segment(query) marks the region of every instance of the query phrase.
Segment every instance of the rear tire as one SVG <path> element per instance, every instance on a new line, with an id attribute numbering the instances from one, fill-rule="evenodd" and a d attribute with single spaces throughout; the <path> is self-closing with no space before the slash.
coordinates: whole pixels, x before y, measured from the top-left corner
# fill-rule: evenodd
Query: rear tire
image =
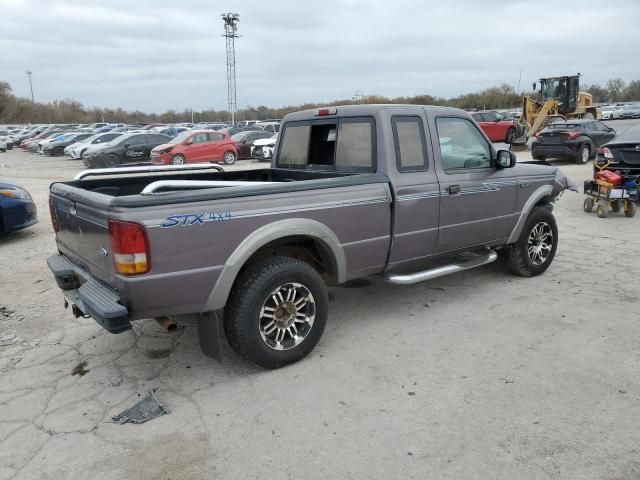
<path id="1" fill-rule="evenodd" d="M 231 151 L 226 151 L 223 156 L 223 160 L 226 165 L 231 165 L 235 163 L 236 159 L 236 154 Z"/>
<path id="2" fill-rule="evenodd" d="M 305 262 L 289 257 L 273 256 L 249 266 L 238 278 L 235 283 L 225 310 L 224 327 L 226 335 L 233 349 L 242 357 L 257 366 L 269 369 L 274 369 L 297 362 L 307 356 L 317 344 L 324 330 L 328 315 L 328 296 L 326 287 L 318 272 Z"/>
<path id="3" fill-rule="evenodd" d="M 515 138 L 515 129 L 511 127 L 507 130 L 505 139 L 505 143 L 510 144 L 511 144 L 514 142 Z"/>
<path id="4" fill-rule="evenodd" d="M 582 115 L 583 120 L 584 119 L 589 120 L 593 120 L 595 119 L 593 114 L 591 112 L 587 112 Z"/>
<path id="5" fill-rule="evenodd" d="M 624 202 L 621 200 L 616 200 L 611 203 L 611 209 L 613 213 L 618 213 L 622 210 L 623 204 Z"/>
<path id="6" fill-rule="evenodd" d="M 186 162 L 185 158 L 183 155 L 179 154 L 172 156 L 171 163 L 173 165 L 184 165 Z"/>
<path id="7" fill-rule="evenodd" d="M 630 201 L 627 201 L 626 204 L 624 212 L 626 217 L 627 217 L 631 218 L 635 216 L 637 209 L 636 204 Z"/>
<path id="8" fill-rule="evenodd" d="M 105 160 L 105 167 L 112 168 L 118 167 L 120 164 L 120 160 L 117 155 L 113 154 L 109 154 Z"/>
<path id="9" fill-rule="evenodd" d="M 580 147 L 580 148 L 577 153 L 575 159 L 576 163 L 581 164 L 586 164 L 591 156 L 591 151 L 589 145 L 585 144 Z"/>
<path id="10" fill-rule="evenodd" d="M 539 206 L 534 208 L 530 214 L 516 243 L 510 246 L 508 257 L 508 267 L 512 274 L 524 277 L 536 276 L 545 272 L 552 262 L 557 248 L 558 232 L 555 219 L 551 211 L 547 208 Z"/>

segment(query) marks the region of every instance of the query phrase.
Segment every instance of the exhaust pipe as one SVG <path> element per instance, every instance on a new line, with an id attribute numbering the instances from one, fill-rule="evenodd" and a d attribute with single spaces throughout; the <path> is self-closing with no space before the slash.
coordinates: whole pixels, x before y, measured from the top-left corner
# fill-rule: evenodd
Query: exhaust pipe
<path id="1" fill-rule="evenodd" d="M 164 331 L 168 333 L 176 333 L 179 329 L 179 325 L 172 319 L 168 317 L 158 317 L 154 319 Z"/>

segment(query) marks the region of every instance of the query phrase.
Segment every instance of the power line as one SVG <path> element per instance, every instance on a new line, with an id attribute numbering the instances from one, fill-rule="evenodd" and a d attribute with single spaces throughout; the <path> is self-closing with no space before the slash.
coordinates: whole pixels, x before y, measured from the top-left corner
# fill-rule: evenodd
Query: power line
<path id="1" fill-rule="evenodd" d="M 232 124 L 235 124 L 237 108 L 236 81 L 235 48 L 235 39 L 239 37 L 237 33 L 237 24 L 239 21 L 239 14 L 235 13 L 225 13 L 221 15 L 224 22 L 225 31 L 224 36 L 226 40 L 226 60 L 227 72 L 228 94 L 228 107 L 231 117 Z"/>
<path id="2" fill-rule="evenodd" d="M 352 99 L 356 104 L 363 103 L 364 98 L 364 94 L 363 91 L 359 90 L 357 92 L 356 90 L 352 98 Z"/>

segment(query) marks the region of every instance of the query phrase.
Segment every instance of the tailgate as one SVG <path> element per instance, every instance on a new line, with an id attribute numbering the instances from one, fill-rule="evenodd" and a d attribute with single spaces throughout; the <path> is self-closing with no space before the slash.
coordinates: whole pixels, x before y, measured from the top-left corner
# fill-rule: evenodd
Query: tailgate
<path id="1" fill-rule="evenodd" d="M 115 270 L 108 231 L 108 212 L 110 197 L 62 184 L 55 184 L 51 186 L 50 199 L 51 211 L 58 223 L 58 230 L 56 234 L 56 240 L 59 250 L 75 264 L 83 268 L 102 281 L 111 284 Z"/>

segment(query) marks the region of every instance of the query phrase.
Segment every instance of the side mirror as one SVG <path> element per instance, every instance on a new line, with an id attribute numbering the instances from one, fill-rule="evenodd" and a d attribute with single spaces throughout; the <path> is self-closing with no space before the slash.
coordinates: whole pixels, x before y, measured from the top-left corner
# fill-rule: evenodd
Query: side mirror
<path id="1" fill-rule="evenodd" d="M 126 148 L 130 147 L 130 144 L 129 143 L 125 143 L 124 146 L 124 148 Z"/>
<path id="2" fill-rule="evenodd" d="M 193 142 L 190 140 L 186 140 L 184 143 L 184 145 L 191 145 Z"/>
<path id="3" fill-rule="evenodd" d="M 496 168 L 501 169 L 514 167 L 516 165 L 517 161 L 516 155 L 512 152 L 508 150 L 500 150 L 497 152 L 496 163 Z"/>
<path id="4" fill-rule="evenodd" d="M 537 83 L 535 82 L 533 82 L 532 87 L 533 91 L 536 91 L 537 89 Z"/>

